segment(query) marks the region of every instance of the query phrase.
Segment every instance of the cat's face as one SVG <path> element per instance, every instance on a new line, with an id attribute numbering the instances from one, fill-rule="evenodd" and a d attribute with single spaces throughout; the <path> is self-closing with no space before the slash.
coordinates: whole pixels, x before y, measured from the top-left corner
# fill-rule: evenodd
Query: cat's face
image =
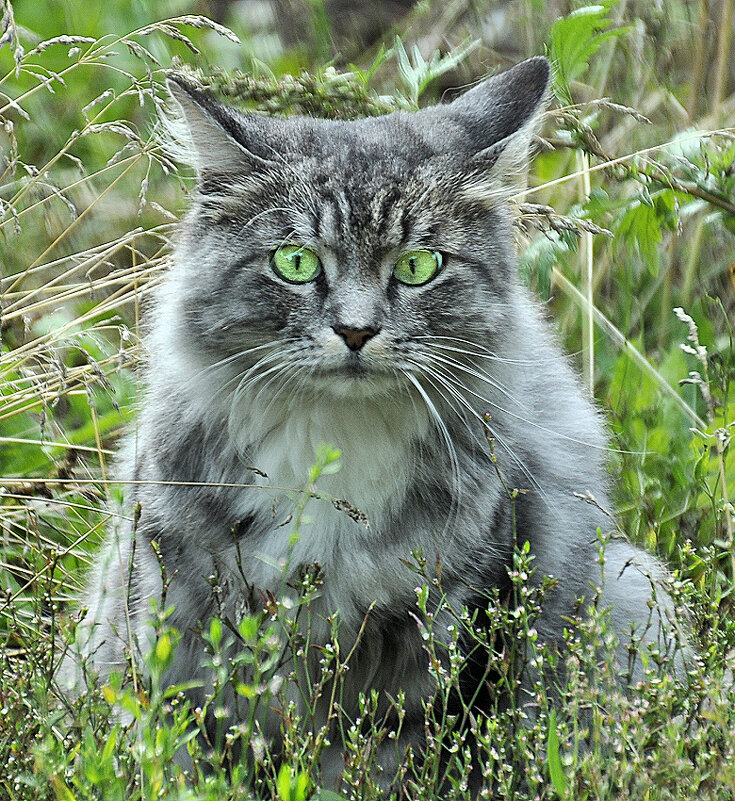
<path id="1" fill-rule="evenodd" d="M 510 230 L 502 200 L 503 152 L 519 128 L 526 125 L 543 97 L 547 79 L 546 63 L 537 59 L 480 86 L 449 106 L 349 123 L 302 119 L 279 120 L 239 115 L 183 90 L 177 90 L 195 143 L 200 179 L 196 202 L 179 248 L 186 273 L 185 329 L 208 359 L 251 372 L 254 381 L 281 381 L 285 370 L 292 376 L 293 389 L 308 387 L 349 397 L 391 392 L 417 371 L 430 381 L 444 368 L 436 362 L 437 353 L 450 360 L 473 343 L 492 342 L 493 334 L 504 326 L 508 295 L 515 283 Z M 503 79 L 521 70 L 514 80 Z"/>

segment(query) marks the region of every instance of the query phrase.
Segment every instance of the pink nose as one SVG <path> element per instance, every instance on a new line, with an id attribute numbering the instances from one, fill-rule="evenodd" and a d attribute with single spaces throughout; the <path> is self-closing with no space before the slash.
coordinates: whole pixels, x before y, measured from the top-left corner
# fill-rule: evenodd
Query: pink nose
<path id="1" fill-rule="evenodd" d="M 353 351 L 361 349 L 366 342 L 378 333 L 378 330 L 371 328 L 358 329 L 345 327 L 333 327 L 333 331 L 343 338 L 348 348 Z"/>

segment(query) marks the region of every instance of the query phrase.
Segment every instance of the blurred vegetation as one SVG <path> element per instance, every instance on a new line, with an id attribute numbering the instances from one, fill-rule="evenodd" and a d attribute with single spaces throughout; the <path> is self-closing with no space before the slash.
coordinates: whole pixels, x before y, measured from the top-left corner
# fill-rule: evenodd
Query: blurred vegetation
<path id="1" fill-rule="evenodd" d="M 563 2 L 460 0 L 361 4 L 340 0 L 65 2 L 46 0 L 3 1 L 0 59 L 0 239 L 2 342 L 0 369 L 0 750 L 0 799 L 150 798 L 245 798 L 253 776 L 196 767 L 191 781 L 169 764 L 192 712 L 151 686 L 146 705 L 122 686 L 76 702 L 71 733 L 52 702 L 56 648 L 74 629 L 68 604 L 116 507 L 110 465 L 118 436 L 134 419 L 145 303 L 165 265 L 175 221 L 185 206 L 191 178 L 166 158 L 153 135 L 164 70 L 178 64 L 228 101 L 267 112 L 349 117 L 438 102 L 479 78 L 532 54 L 547 53 L 555 63 L 554 95 L 526 193 L 516 198 L 523 277 L 546 303 L 588 386 L 608 415 L 620 526 L 627 535 L 667 558 L 692 609 L 703 662 L 685 693 L 661 680 L 632 698 L 610 696 L 606 718 L 594 705 L 588 671 L 594 658 L 576 643 L 580 672 L 571 671 L 566 707 L 518 730 L 499 710 L 484 732 L 487 754 L 500 753 L 486 784 L 500 798 L 733 798 L 733 699 L 717 693 L 722 657 L 733 645 L 735 459 L 732 455 L 735 293 L 735 62 L 732 58 L 733 0 L 658 3 L 608 0 L 594 6 Z M 266 770 L 258 793 L 296 799 L 313 793 L 303 752 Z M 360 780 L 360 728 L 343 732 L 356 742 L 350 798 L 375 798 L 376 788 Z M 153 740 L 147 744 L 109 717 L 109 708 L 127 705 Z M 242 636 L 268 662 L 261 639 L 265 618 Z M 592 726 L 593 749 L 579 751 L 580 728 Z M 526 784 L 507 778 L 504 762 L 528 777 Z M 439 792 L 424 773 L 427 799 Z M 713 692 L 702 713 L 695 702 Z M 459 778 L 451 797 L 465 797 Z M 176 640 L 163 621 L 160 637 Z M 165 646 L 153 658 L 171 658 Z"/>

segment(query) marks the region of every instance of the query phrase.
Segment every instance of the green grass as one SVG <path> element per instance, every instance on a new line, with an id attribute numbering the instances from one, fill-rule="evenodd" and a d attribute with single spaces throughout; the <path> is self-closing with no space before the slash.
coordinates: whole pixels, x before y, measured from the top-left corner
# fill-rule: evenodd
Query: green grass
<path id="1" fill-rule="evenodd" d="M 458 653 L 449 653 L 450 672 L 436 670 L 437 698 L 426 710 L 430 746 L 422 763 L 403 763 L 413 798 L 465 798 L 469 753 L 475 747 L 494 798 L 588 799 L 730 799 L 735 795 L 733 691 L 723 679 L 723 662 L 735 643 L 733 618 L 735 460 L 732 456 L 735 292 L 735 98 L 725 33 L 735 25 L 730 4 L 721 4 L 724 21 L 708 19 L 706 3 L 609 3 L 557 20 L 555 7 L 530 0 L 509 5 L 506 41 L 480 25 L 493 4 L 421 2 L 366 53 L 342 40 L 342 54 L 331 52 L 324 3 L 313 3 L 313 39 L 288 48 L 266 21 L 230 15 L 243 46 L 199 16 L 154 25 L 159 16 L 189 13 L 185 2 L 73 4 L 28 0 L 14 4 L 17 38 L 6 9 L 8 34 L 0 51 L 0 142 L 0 262 L 2 266 L 2 350 L 0 366 L 0 760 L 0 800 L 307 798 L 315 791 L 314 767 L 328 734 L 285 708 L 283 754 L 276 761 L 258 728 L 258 710 L 284 696 L 275 675 L 293 618 L 280 598 L 260 616 L 212 625 L 208 633 L 216 679 L 209 703 L 216 710 L 221 685 L 234 677 L 249 715 L 217 744 L 190 738 L 202 716 L 156 680 L 172 657 L 176 639 L 163 612 L 145 683 L 110 685 L 70 703 L 59 699 L 53 678 L 60 648 L 74 635 L 73 598 L 114 511 L 120 487 L 110 480 L 116 440 L 135 417 L 145 300 L 165 267 L 170 237 L 192 181 L 164 156 L 150 132 L 162 97 L 162 73 L 174 60 L 197 68 L 212 90 L 248 108 L 347 117 L 436 102 L 447 87 L 462 86 L 500 64 L 545 51 L 556 60 L 555 96 L 526 194 L 517 198 L 522 272 L 558 322 L 561 337 L 609 420 L 617 510 L 622 531 L 669 561 L 681 605 L 690 607 L 701 659 L 681 685 L 652 659 L 650 682 L 625 696 L 609 681 L 613 665 L 590 646 L 607 640 L 604 615 L 593 614 L 570 637 L 563 703 L 551 703 L 546 681 L 537 682 L 538 718 L 524 722 L 525 707 L 491 698 L 493 715 L 478 721 L 464 709 L 465 733 L 446 718 L 441 702 L 457 683 Z M 540 599 L 527 588 L 528 556 L 520 553 L 514 581 L 521 607 L 491 604 L 483 627 L 505 633 L 509 650 L 498 652 L 475 622 L 458 613 L 457 628 L 473 637 L 500 689 L 514 686 L 513 665 L 554 662 L 534 641 L 533 622 Z M 302 689 L 310 703 L 322 692 L 333 697 L 333 722 L 349 753 L 344 792 L 347 798 L 376 799 L 374 746 L 387 736 L 374 697 L 365 697 L 361 721 L 348 720 L 339 710 L 339 682 L 350 656 L 328 649 L 313 686 Z M 188 740 L 194 766 L 186 777 L 170 759 Z M 306 576 L 297 604 L 306 611 L 319 578 Z M 416 613 L 427 627 L 427 650 L 437 649 L 420 593 Z M 259 680 L 246 682 L 238 672 L 245 661 L 257 666 Z M 503 59 L 495 48 L 512 41 L 514 50 Z M 436 41 L 446 56 L 431 56 Z"/>

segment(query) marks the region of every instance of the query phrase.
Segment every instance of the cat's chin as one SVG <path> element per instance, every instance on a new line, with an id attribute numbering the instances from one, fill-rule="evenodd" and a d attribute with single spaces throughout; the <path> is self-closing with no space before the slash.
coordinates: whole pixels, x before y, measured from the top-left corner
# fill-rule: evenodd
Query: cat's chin
<path id="1" fill-rule="evenodd" d="M 350 364 L 339 368 L 335 368 L 314 374 L 313 385 L 320 394 L 329 394 L 338 398 L 361 398 L 382 397 L 406 391 L 395 375 L 396 374 L 368 369 L 360 365 Z"/>

